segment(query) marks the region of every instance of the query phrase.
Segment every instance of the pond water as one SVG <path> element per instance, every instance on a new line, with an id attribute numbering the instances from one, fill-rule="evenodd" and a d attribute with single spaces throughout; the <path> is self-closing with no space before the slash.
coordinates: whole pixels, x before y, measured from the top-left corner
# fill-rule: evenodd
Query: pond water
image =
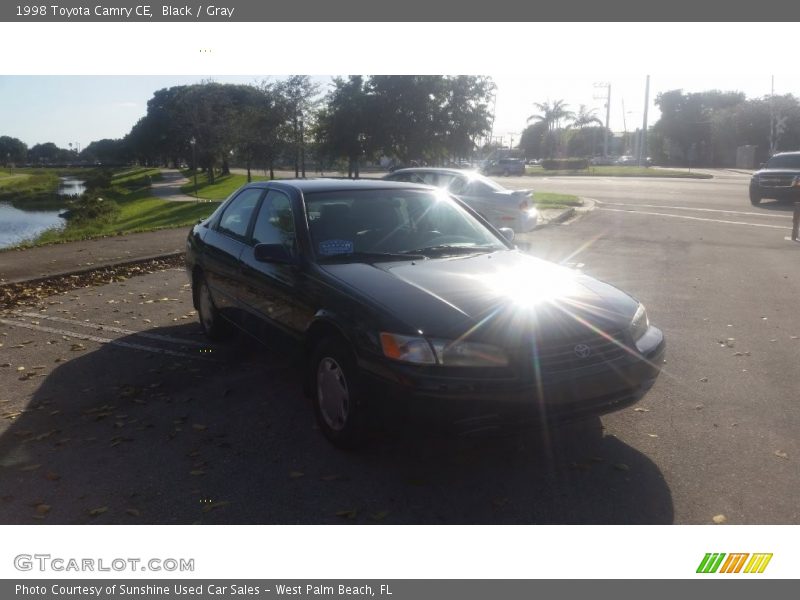
<path id="1" fill-rule="evenodd" d="M 60 215 L 64 210 L 36 210 L 33 206 L 29 209 L 14 206 L 9 202 L 0 202 L 0 248 L 7 248 L 35 238 L 47 229 L 64 227 L 65 219 Z M 75 177 L 61 177 L 59 187 L 58 194 L 66 198 L 82 194 L 85 190 L 84 181 Z"/>
<path id="2" fill-rule="evenodd" d="M 86 189 L 84 183 L 86 181 L 70 176 L 60 177 L 60 182 L 58 191 L 59 195 L 66 196 L 76 196 L 84 193 Z"/>
<path id="3" fill-rule="evenodd" d="M 40 211 L 26 210 L 21 210 L 6 202 L 0 202 L 0 248 L 6 248 L 34 238 L 46 230 L 55 227 L 63 227 L 65 220 L 58 215 L 63 211 L 55 210 L 44 210 Z"/>

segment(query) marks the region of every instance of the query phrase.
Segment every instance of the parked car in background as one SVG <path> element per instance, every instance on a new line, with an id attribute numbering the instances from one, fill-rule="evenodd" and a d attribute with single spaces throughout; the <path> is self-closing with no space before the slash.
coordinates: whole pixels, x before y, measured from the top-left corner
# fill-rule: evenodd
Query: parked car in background
<path id="1" fill-rule="evenodd" d="M 762 199 L 773 199 L 787 201 L 800 201 L 800 152 L 786 152 L 773 155 L 761 168 L 752 175 L 749 188 L 750 201 L 754 205 L 759 204 Z"/>
<path id="2" fill-rule="evenodd" d="M 483 166 L 482 171 L 484 175 L 501 175 L 505 176 L 516 175 L 525 175 L 525 160 L 516 158 L 503 158 L 490 160 Z"/>
<path id="3" fill-rule="evenodd" d="M 433 168 L 410 168 L 398 170 L 383 177 L 384 180 L 424 184 L 446 189 L 463 201 L 496 228 L 509 227 L 516 233 L 524 233 L 533 230 L 539 222 L 538 210 L 532 205 L 531 190 L 508 190 L 494 181 L 475 172 L 455 169 Z"/>
<path id="4" fill-rule="evenodd" d="M 665 348 L 664 335 L 649 322 L 643 305 L 627 294 L 596 279 L 517 251 L 501 233 L 485 225 L 464 203 L 431 187 L 377 180 L 317 180 L 254 182 L 238 190 L 209 217 L 189 231 L 186 262 L 201 326 L 212 341 L 222 339 L 238 328 L 287 356 L 297 348 L 305 393 L 310 397 L 320 430 L 336 446 L 351 447 L 361 443 L 373 417 L 412 424 L 424 416 L 463 433 L 475 433 L 509 425 L 544 427 L 558 422 L 608 413 L 637 401 L 643 388 L 657 376 Z"/>

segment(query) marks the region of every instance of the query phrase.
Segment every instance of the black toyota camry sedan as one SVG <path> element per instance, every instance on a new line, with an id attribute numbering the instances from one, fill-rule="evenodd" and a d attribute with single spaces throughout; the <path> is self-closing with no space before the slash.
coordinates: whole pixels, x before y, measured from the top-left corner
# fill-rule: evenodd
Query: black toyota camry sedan
<path id="1" fill-rule="evenodd" d="M 187 267 L 202 328 L 211 340 L 222 340 L 237 328 L 285 351 L 295 349 L 301 358 L 304 389 L 312 401 L 321 432 L 337 446 L 358 445 L 373 418 L 447 423 L 462 432 L 525 423 L 544 424 L 607 413 L 636 401 L 642 388 L 657 376 L 665 348 L 663 332 L 650 325 L 644 306 L 631 296 L 603 282 L 520 252 L 512 245 L 513 231 L 495 229 L 467 206 L 444 191 L 420 185 L 382 181 L 316 179 L 250 183 L 236 192 L 207 219 L 192 228 L 187 241 Z"/>

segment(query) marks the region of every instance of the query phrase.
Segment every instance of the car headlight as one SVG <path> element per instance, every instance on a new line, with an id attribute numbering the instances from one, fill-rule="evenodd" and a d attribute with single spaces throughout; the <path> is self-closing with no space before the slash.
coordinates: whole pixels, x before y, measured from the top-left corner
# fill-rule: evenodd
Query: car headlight
<path id="1" fill-rule="evenodd" d="M 380 336 L 381 345 L 384 355 L 395 360 L 419 364 L 436 364 L 437 361 L 430 344 L 425 338 L 419 337 L 406 336 L 382 332 Z"/>
<path id="2" fill-rule="evenodd" d="M 492 345 L 474 342 L 435 339 L 431 341 L 440 364 L 447 366 L 478 367 L 504 367 L 508 365 L 508 359 L 503 350 Z"/>
<path id="3" fill-rule="evenodd" d="M 645 334 L 649 327 L 649 320 L 644 305 L 640 303 L 632 320 L 629 329 L 634 342 L 638 340 Z"/>
<path id="4" fill-rule="evenodd" d="M 503 367 L 508 365 L 508 359 L 503 350 L 492 345 L 475 342 L 434 339 L 429 340 L 423 337 L 407 336 L 389 333 L 381 331 L 380 336 L 381 345 L 384 355 L 395 360 L 417 364 L 468 367 Z"/>

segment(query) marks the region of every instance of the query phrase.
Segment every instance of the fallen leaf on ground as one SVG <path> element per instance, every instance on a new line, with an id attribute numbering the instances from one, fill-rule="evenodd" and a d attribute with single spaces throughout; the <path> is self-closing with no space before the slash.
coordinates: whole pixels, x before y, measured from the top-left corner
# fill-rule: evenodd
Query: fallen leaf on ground
<path id="1" fill-rule="evenodd" d="M 645 408 L 641 407 L 638 407 L 634 408 L 634 411 L 639 412 L 650 412 L 650 409 Z"/>
<path id="2" fill-rule="evenodd" d="M 774 451 L 774 455 L 780 458 L 784 459 L 788 459 L 788 454 L 779 450 Z"/>
<path id="3" fill-rule="evenodd" d="M 190 475 L 194 476 L 198 476 L 206 474 L 205 473 L 205 471 L 201 469 L 196 469 L 198 470 L 194 470 L 190 471 Z"/>
<path id="4" fill-rule="evenodd" d="M 127 514 L 134 517 L 139 517 L 140 515 L 140 511 L 136 509 L 132 508 L 126 509 L 126 514 Z"/>
<path id="5" fill-rule="evenodd" d="M 630 467 L 626 464 L 624 463 L 617 463 L 613 465 L 615 470 L 624 471 L 630 471 Z"/>
<path id="6" fill-rule="evenodd" d="M 41 464 L 31 464 L 33 465 L 28 465 L 19 469 L 20 471 L 27 472 L 39 469 L 41 466 Z"/>
<path id="7" fill-rule="evenodd" d="M 341 475 L 335 474 L 331 474 L 333 475 L 329 475 L 321 477 L 322 480 L 327 482 L 334 481 L 341 479 Z"/>
<path id="8" fill-rule="evenodd" d="M 354 510 L 344 510 L 336 512 L 335 515 L 338 517 L 353 520 L 357 515 L 357 510 L 353 509 Z"/>
<path id="9" fill-rule="evenodd" d="M 293 472 L 290 472 L 289 476 L 291 479 L 295 479 L 300 478 L 304 476 L 304 472 L 295 471 L 291 471 Z"/>
<path id="10" fill-rule="evenodd" d="M 715 524 L 724 524 L 727 520 L 726 516 L 722 514 L 718 514 L 713 517 L 712 520 Z"/>
<path id="11" fill-rule="evenodd" d="M 207 429 L 207 426 L 205 425 L 195 423 L 195 424 L 192 425 L 193 429 L 197 430 L 198 431 L 203 431 Z"/>
<path id="12" fill-rule="evenodd" d="M 98 516 L 108 511 L 108 507 L 107 506 L 103 506 L 103 507 L 94 508 L 89 511 L 90 516 Z"/>
<path id="13" fill-rule="evenodd" d="M 46 504 L 38 504 L 35 508 L 37 514 L 41 515 L 45 515 L 46 514 L 51 510 L 51 506 Z"/>

